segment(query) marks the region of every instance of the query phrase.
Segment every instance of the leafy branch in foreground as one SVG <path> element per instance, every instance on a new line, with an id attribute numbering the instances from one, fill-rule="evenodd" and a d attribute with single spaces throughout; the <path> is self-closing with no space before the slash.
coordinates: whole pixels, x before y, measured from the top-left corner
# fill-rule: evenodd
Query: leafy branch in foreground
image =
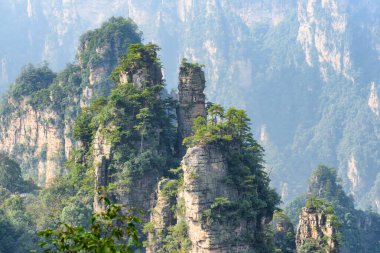
<path id="1" fill-rule="evenodd" d="M 77 253 L 81 252 L 106 253 L 129 252 L 134 252 L 134 248 L 141 246 L 138 236 L 137 224 L 141 223 L 141 219 L 131 214 L 132 210 L 121 204 L 111 204 L 107 198 L 103 197 L 107 207 L 105 212 L 98 214 L 92 214 L 91 223 L 88 229 L 81 226 L 72 226 L 61 222 L 57 224 L 56 228 L 52 229 L 43 230 L 39 232 L 39 236 L 43 237 L 43 241 L 38 244 L 45 252 L 52 253 Z"/>

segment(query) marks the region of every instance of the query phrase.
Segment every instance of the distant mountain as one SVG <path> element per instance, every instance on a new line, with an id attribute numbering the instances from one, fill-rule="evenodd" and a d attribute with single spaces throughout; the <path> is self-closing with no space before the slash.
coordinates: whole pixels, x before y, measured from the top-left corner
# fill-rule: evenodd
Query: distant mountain
<path id="1" fill-rule="evenodd" d="M 280 191 L 284 200 L 288 200 L 305 187 L 312 168 L 321 163 L 336 167 L 347 192 L 354 195 L 358 205 L 363 208 L 371 207 L 380 212 L 380 119 L 380 105 L 378 99 L 380 88 L 380 19 L 380 3 L 374 0 L 355 2 L 347 0 L 264 0 L 260 1 L 170 0 L 91 1 L 87 0 L 55 1 L 39 0 L 5 0 L 0 3 L 1 25 L 0 57 L 1 65 L 0 78 L 2 90 L 14 80 L 22 65 L 31 62 L 48 61 L 54 70 L 60 69 L 74 57 L 79 36 L 83 31 L 97 26 L 110 16 L 130 16 L 144 33 L 145 42 L 153 41 L 161 46 L 165 78 L 170 88 L 176 87 L 179 61 L 182 56 L 206 64 L 207 94 L 209 99 L 227 105 L 245 106 L 253 120 L 253 128 L 266 150 L 266 161 L 274 184 Z"/>

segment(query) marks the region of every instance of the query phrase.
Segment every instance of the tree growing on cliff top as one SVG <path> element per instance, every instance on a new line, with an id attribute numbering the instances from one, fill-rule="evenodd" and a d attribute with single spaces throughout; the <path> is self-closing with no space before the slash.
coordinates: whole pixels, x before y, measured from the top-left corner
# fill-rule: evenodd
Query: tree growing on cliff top
<path id="1" fill-rule="evenodd" d="M 208 114 L 207 118 L 200 116 L 195 119 L 193 129 L 194 134 L 184 139 L 184 144 L 188 147 L 193 146 L 198 144 L 221 143 L 225 141 L 240 145 L 240 146 L 246 148 L 256 146 L 258 145 L 253 139 L 250 126 L 250 120 L 244 110 L 238 109 L 231 107 L 226 112 L 222 106 L 218 104 L 213 104 L 208 110 Z"/>
<path id="2" fill-rule="evenodd" d="M 272 249 L 271 241 L 265 231 L 265 227 L 262 221 L 270 221 L 275 210 L 280 202 L 280 196 L 269 186 L 270 180 L 264 169 L 263 162 L 263 149 L 254 139 L 251 132 L 250 124 L 250 120 L 244 110 L 234 108 L 230 108 L 225 111 L 223 107 L 217 104 L 208 107 L 208 112 L 207 117 L 200 116 L 195 119 L 193 130 L 194 134 L 184 139 L 184 143 L 188 148 L 197 145 L 214 145 L 222 150 L 228 164 L 228 168 L 224 183 L 237 191 L 238 195 L 236 199 L 231 200 L 215 199 L 215 203 L 211 204 L 207 214 L 207 220 L 220 222 L 228 224 L 245 220 L 256 223 L 256 227 L 250 227 L 252 235 L 240 240 L 247 240 L 252 243 L 255 243 L 257 252 L 273 252 Z"/>

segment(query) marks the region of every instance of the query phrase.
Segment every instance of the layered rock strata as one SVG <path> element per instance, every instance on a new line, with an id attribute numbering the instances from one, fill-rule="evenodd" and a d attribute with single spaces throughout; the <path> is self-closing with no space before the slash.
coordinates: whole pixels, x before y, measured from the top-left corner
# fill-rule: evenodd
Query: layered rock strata
<path id="1" fill-rule="evenodd" d="M 339 252 L 338 244 L 337 239 L 337 232 L 332 223 L 331 219 L 323 212 L 319 211 L 315 208 L 311 208 L 303 207 L 299 219 L 299 224 L 297 229 L 296 238 L 297 252 L 308 252 L 304 250 L 322 250 L 322 252 L 331 253 L 335 253 Z"/>
<path id="2" fill-rule="evenodd" d="M 204 93 L 205 85 L 205 78 L 204 73 L 201 67 L 196 65 L 193 65 L 189 63 L 183 63 L 180 68 L 179 79 L 178 92 L 178 99 L 179 105 L 177 110 L 178 124 L 178 135 L 180 154 L 182 156 L 186 153 L 186 149 L 182 145 L 182 140 L 192 134 L 192 130 L 195 118 L 199 116 L 206 116 L 205 100 L 206 98 Z"/>

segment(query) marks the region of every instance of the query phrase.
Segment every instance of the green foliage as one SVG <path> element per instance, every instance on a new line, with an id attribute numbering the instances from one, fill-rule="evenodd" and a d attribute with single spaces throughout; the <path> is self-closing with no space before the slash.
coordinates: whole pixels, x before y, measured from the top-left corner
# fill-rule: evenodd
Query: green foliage
<path id="1" fill-rule="evenodd" d="M 56 76 L 56 74 L 49 69 L 47 65 L 43 65 L 42 67 L 35 67 L 30 64 L 24 67 L 21 73 L 14 83 L 11 87 L 10 93 L 14 98 L 18 99 L 22 96 L 26 96 L 31 95 L 35 92 L 39 91 L 39 90 L 48 88 L 53 81 Z"/>
<path id="2" fill-rule="evenodd" d="M 35 230 L 35 224 L 31 215 L 28 211 L 25 203 L 29 197 L 23 193 L 23 196 L 16 194 L 14 194 L 7 197 L 4 201 L 0 202 L 0 252 L 9 252 L 22 253 L 27 252 L 34 247 L 35 239 L 36 241 Z"/>
<path id="3" fill-rule="evenodd" d="M 31 217 L 27 214 L 26 209 L 21 196 L 19 195 L 12 195 L 12 196 L 3 202 L 1 206 L 2 208 L 5 212 L 5 214 L 10 220 L 15 227 L 30 227 L 32 223 Z"/>
<path id="4" fill-rule="evenodd" d="M 177 224 L 168 228 L 168 233 L 164 239 L 163 240 L 163 245 L 162 249 L 159 249 L 158 253 L 173 253 L 175 252 L 180 253 L 184 253 L 189 252 L 190 249 L 192 244 L 188 236 L 188 230 L 186 222 L 183 220 L 179 220 Z"/>
<path id="5" fill-rule="evenodd" d="M 141 219 L 131 214 L 131 209 L 128 209 L 126 206 L 118 204 L 111 204 L 108 199 L 105 199 L 107 205 L 106 212 L 92 215 L 91 222 L 89 229 L 86 229 L 80 225 L 79 226 L 75 226 L 60 222 L 54 229 L 47 229 L 39 232 L 39 235 L 45 239 L 39 244 L 44 250 L 44 252 L 94 252 L 98 253 L 107 252 L 134 252 L 134 247 L 140 246 L 137 229 L 137 224 L 141 222 Z"/>
<path id="6" fill-rule="evenodd" d="M 202 222 L 205 224 L 211 224 L 211 222 L 215 219 L 221 221 L 231 219 L 229 211 L 235 207 L 231 205 L 231 201 L 227 198 L 223 197 L 217 197 L 211 205 L 209 209 L 204 210 L 202 214 Z"/>
<path id="7" fill-rule="evenodd" d="M 36 187 L 31 181 L 26 181 L 22 178 L 21 169 L 17 162 L 11 159 L 5 155 L 0 155 L 0 188 L 4 188 L 11 192 L 28 192 L 33 190 L 37 188 Z"/>
<path id="8" fill-rule="evenodd" d="M 309 208 L 314 208 L 317 210 L 322 211 L 327 214 L 333 214 L 334 212 L 334 208 L 332 204 L 321 198 L 312 197 L 308 197 L 306 201 L 306 207 Z"/>
<path id="9" fill-rule="evenodd" d="M 192 68 L 197 67 L 202 68 L 206 66 L 203 64 L 196 63 L 192 63 L 188 62 L 188 59 L 186 58 L 182 58 L 181 63 L 181 69 L 182 67 L 185 68 Z"/>
<path id="10" fill-rule="evenodd" d="M 105 137 L 107 143 L 112 144 L 113 158 L 109 164 L 111 180 L 109 186 L 110 190 L 115 190 L 120 187 L 130 187 L 148 173 L 156 173 L 170 167 L 174 160 L 172 155 L 176 136 L 175 128 L 173 124 L 173 114 L 176 105 L 169 99 L 162 99 L 163 84 L 151 84 L 141 87 L 137 87 L 132 83 L 121 83 L 115 79 L 116 85 L 107 99 L 101 97 L 91 103 L 89 107 L 83 108 L 76 121 L 73 132 L 73 138 L 82 141 L 84 157 L 88 157 L 84 163 L 86 168 L 91 168 L 92 142 L 96 133 Z M 120 72 L 131 72 L 136 67 L 144 66 L 149 63 L 158 66 L 159 62 L 156 58 L 158 47 L 152 44 L 144 45 L 136 44 L 129 47 L 129 52 L 115 69 L 113 73 L 118 76 Z"/>
<path id="11" fill-rule="evenodd" d="M 107 103 L 107 100 L 103 97 L 99 97 L 91 103 L 90 107 L 83 108 L 81 112 L 76 119 L 75 124 L 73 130 L 73 137 L 74 139 L 82 142 L 85 146 L 87 148 L 89 144 L 91 144 L 94 135 L 97 129 L 97 122 L 93 122 L 91 121 L 94 116 L 100 112 Z"/>
<path id="12" fill-rule="evenodd" d="M 327 199 L 335 204 L 341 205 L 347 208 L 354 208 L 353 200 L 348 197 L 345 193 L 342 187 L 339 183 L 340 180 L 338 179 L 336 169 L 332 168 L 322 165 L 320 165 L 314 170 L 310 179 L 309 188 L 309 193 L 314 196 L 322 198 Z"/>
<path id="13" fill-rule="evenodd" d="M 31 94 L 31 96 L 28 102 L 34 109 L 40 110 L 46 108 L 50 105 L 51 102 L 50 97 L 50 91 L 47 89 L 41 89 Z"/>
<path id="14" fill-rule="evenodd" d="M 81 70 L 79 66 L 72 64 L 68 64 L 64 70 L 58 74 L 52 85 L 51 84 L 49 88 L 51 100 L 51 104 L 49 106 L 56 111 L 60 115 L 65 114 L 72 116 L 77 116 L 69 114 L 67 110 L 75 105 L 76 103 L 75 99 L 82 93 L 81 84 L 82 83 Z"/>
<path id="15" fill-rule="evenodd" d="M 242 148 L 251 147 L 259 148 L 259 147 L 252 137 L 251 130 L 249 126 L 250 120 L 244 110 L 241 110 L 231 107 L 225 113 L 223 108 L 218 104 L 214 104 L 208 110 L 208 115 L 207 119 L 201 116 L 200 116 L 195 119 L 193 129 L 194 133 L 195 134 L 184 139 L 184 144 L 189 147 L 199 144 L 207 144 L 211 143 L 218 144 L 223 143 L 224 140 L 232 144 L 241 146 Z"/>
<path id="16" fill-rule="evenodd" d="M 111 17 L 108 21 L 103 23 L 101 27 L 92 31 L 90 31 L 81 36 L 80 41 L 82 49 L 80 52 L 79 58 L 80 58 L 83 66 L 87 66 L 88 64 L 94 67 L 98 66 L 103 60 L 99 55 L 96 50 L 100 48 L 107 51 L 102 54 L 104 56 L 110 58 L 106 60 L 112 60 L 111 54 L 112 50 L 116 47 L 122 52 L 126 52 L 129 45 L 135 43 L 140 43 L 141 39 L 141 34 L 138 29 L 135 23 L 130 19 L 125 19 L 121 17 Z M 115 62 L 111 62 L 112 65 L 117 63 Z M 115 43 L 123 43 L 117 45 Z M 118 59 L 113 59 L 114 61 Z"/>
<path id="17" fill-rule="evenodd" d="M 196 145 L 214 145 L 223 150 L 228 162 L 228 170 L 224 183 L 232 188 L 237 190 L 238 196 L 236 199 L 216 198 L 214 203 L 202 214 L 203 222 L 210 223 L 215 221 L 230 224 L 243 219 L 249 221 L 257 221 L 257 225 L 256 230 L 263 233 L 256 233 L 254 237 L 252 236 L 253 232 L 245 238 L 239 238 L 239 240 L 245 240 L 254 241 L 263 252 L 270 252 L 269 245 L 263 224 L 259 221 L 271 217 L 280 202 L 280 197 L 269 185 L 270 180 L 263 166 L 263 149 L 253 138 L 249 124 L 250 120 L 244 110 L 239 110 L 234 108 L 230 108 L 225 112 L 224 108 L 217 104 L 209 105 L 207 118 L 201 117 L 196 118 L 193 129 L 194 135 L 184 139 L 184 143 L 189 147 Z"/>
<path id="18" fill-rule="evenodd" d="M 147 173 L 151 172 L 154 168 L 158 169 L 159 168 L 165 167 L 165 162 L 164 158 L 153 151 L 149 149 L 140 154 L 139 153 L 135 155 L 131 154 L 127 157 L 119 157 L 119 160 L 114 162 L 118 162 L 120 161 L 120 165 L 118 165 L 118 172 L 113 175 L 115 183 L 109 185 L 110 188 L 121 186 L 121 185 L 130 187 L 138 180 L 142 179 Z M 126 161 L 122 163 L 121 161 Z"/>
<path id="19" fill-rule="evenodd" d="M 289 217 L 282 211 L 279 210 L 274 213 L 273 218 L 271 222 L 271 228 L 273 235 L 274 252 L 278 253 L 294 253 L 296 248 L 295 241 L 295 233 L 293 225 L 291 222 Z"/>
<path id="20" fill-rule="evenodd" d="M 18 191 L 22 188 L 23 178 L 22 180 L 21 170 L 20 166 L 14 161 L 7 157 L 3 155 L 2 156 L 0 160 L 0 186 L 10 191 L 10 192 L 14 192 Z"/>
<path id="21" fill-rule="evenodd" d="M 86 224 L 87 224 L 88 220 L 90 220 L 91 211 L 86 205 L 79 201 L 74 201 L 65 206 L 62 210 L 61 215 L 61 221 L 71 226 L 80 226 Z"/>
<path id="22" fill-rule="evenodd" d="M 183 179 L 182 178 L 180 179 L 171 179 L 166 182 L 166 183 L 163 187 L 162 192 L 164 195 L 165 196 L 169 198 L 176 198 L 178 195 L 179 188 L 181 187 L 183 183 Z"/>
<path id="23" fill-rule="evenodd" d="M 140 69 L 144 69 L 147 71 L 151 71 L 153 65 L 160 68 L 162 67 L 160 60 L 157 56 L 157 53 L 160 49 L 158 45 L 154 44 L 148 44 L 144 45 L 140 43 L 136 44 L 131 44 L 128 48 L 128 53 L 122 56 L 118 65 L 112 72 L 110 78 L 116 83 L 120 83 L 120 75 L 123 73 L 132 73 Z M 148 73 L 148 76 L 152 77 L 157 73 Z"/>

